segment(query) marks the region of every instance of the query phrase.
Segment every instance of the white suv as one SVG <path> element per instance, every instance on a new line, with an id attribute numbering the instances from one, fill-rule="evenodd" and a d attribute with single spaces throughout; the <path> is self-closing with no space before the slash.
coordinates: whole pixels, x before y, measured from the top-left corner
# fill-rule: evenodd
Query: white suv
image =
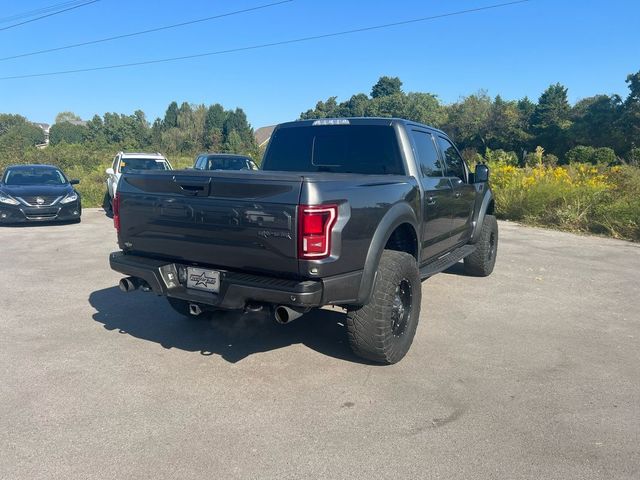
<path id="1" fill-rule="evenodd" d="M 104 207 L 109 213 L 112 209 L 112 202 L 117 190 L 117 185 L 122 173 L 125 173 L 130 170 L 172 170 L 172 166 L 162 154 L 158 153 L 135 153 L 119 152 L 114 158 L 112 167 L 106 169 L 106 173 L 108 177 L 106 182 L 107 186 L 107 190 L 104 201 Z"/>

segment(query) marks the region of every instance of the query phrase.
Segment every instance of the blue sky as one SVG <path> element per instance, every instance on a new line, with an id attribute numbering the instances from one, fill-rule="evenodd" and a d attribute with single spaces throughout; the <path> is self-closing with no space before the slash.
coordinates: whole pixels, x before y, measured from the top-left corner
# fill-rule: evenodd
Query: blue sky
<path id="1" fill-rule="evenodd" d="M 448 104 L 481 88 L 512 100 L 527 95 L 535 100 L 550 83 L 560 82 L 568 87 L 571 101 L 598 93 L 627 94 L 625 75 L 640 70 L 640 42 L 637 29 L 640 16 L 639 0 L 534 0 L 523 4 L 381 30 L 262 49 L 147 66 L 47 77 L 0 81 L 0 112 L 19 113 L 34 121 L 51 122 L 59 111 L 72 110 L 85 119 L 109 111 L 129 113 L 142 108 L 150 120 L 163 115 L 168 102 L 221 103 L 227 108 L 242 107 L 255 128 L 296 118 L 319 100 L 336 95 L 341 101 L 358 92 L 368 93 L 380 75 L 400 76 L 405 91 L 432 92 Z M 405 20 L 494 4 L 501 0 L 415 0 L 373 1 L 339 0 L 296 0 L 282 5 L 173 30 L 64 51 L 0 62 L 0 77 L 124 63 L 236 48 Z M 270 3 L 276 0 L 194 1 L 159 0 L 152 2 L 124 0 L 102 0 L 92 5 L 0 32 L 0 57 L 127 33 Z M 57 0 L 27 0 L 20 2 L 1 0 L 0 18 L 61 2 Z"/>

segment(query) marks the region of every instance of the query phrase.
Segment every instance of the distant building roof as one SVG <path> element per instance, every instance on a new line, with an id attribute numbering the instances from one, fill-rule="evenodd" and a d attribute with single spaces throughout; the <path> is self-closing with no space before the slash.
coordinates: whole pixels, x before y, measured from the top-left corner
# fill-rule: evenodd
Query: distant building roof
<path id="1" fill-rule="evenodd" d="M 264 146 L 269 141 L 274 129 L 275 129 L 276 125 L 270 125 L 272 126 L 267 126 L 259 128 L 255 130 L 254 134 L 256 141 L 260 147 Z"/>
<path id="2" fill-rule="evenodd" d="M 43 131 L 48 132 L 50 128 L 50 124 L 45 123 L 33 122 L 32 123 L 42 129 Z"/>

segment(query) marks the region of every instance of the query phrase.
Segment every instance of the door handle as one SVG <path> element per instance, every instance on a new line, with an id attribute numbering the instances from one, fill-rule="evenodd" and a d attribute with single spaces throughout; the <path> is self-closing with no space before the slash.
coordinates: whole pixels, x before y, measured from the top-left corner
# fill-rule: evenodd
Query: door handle
<path id="1" fill-rule="evenodd" d="M 431 206 L 435 205 L 436 203 L 436 197 L 434 196 L 429 196 L 425 199 L 427 200 L 426 205 Z"/>
<path id="2" fill-rule="evenodd" d="M 460 198 L 461 194 L 460 192 L 456 192 L 455 191 L 454 196 L 456 199 L 459 198 Z"/>
<path id="3" fill-rule="evenodd" d="M 204 178 L 204 179 L 189 177 L 182 177 L 174 176 L 173 178 L 175 183 L 177 184 L 183 193 L 190 195 L 199 196 L 197 195 L 208 196 L 209 194 L 210 182 L 210 178 Z"/>

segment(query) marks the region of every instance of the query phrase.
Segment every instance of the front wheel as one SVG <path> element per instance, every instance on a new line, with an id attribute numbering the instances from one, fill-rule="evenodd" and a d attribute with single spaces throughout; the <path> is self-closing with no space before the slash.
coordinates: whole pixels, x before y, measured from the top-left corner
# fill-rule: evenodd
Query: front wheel
<path id="1" fill-rule="evenodd" d="M 498 225 L 495 215 L 486 215 L 484 219 L 477 243 L 477 247 L 475 251 L 464 259 L 464 264 L 465 272 L 470 275 L 484 277 L 490 275 L 494 268 L 497 256 L 498 240 Z"/>
<path id="2" fill-rule="evenodd" d="M 362 307 L 350 310 L 347 315 L 347 326 L 350 345 L 354 353 L 363 358 L 382 364 L 394 364 L 401 360 L 407 353 L 412 343 L 419 320 L 421 299 L 421 282 L 416 260 L 409 253 L 387 250 L 383 250 L 370 302 Z"/>
<path id="3" fill-rule="evenodd" d="M 105 212 L 108 216 L 112 215 L 113 212 L 112 201 L 111 197 L 108 191 L 108 189 L 105 193 L 103 200 L 103 208 Z"/>

